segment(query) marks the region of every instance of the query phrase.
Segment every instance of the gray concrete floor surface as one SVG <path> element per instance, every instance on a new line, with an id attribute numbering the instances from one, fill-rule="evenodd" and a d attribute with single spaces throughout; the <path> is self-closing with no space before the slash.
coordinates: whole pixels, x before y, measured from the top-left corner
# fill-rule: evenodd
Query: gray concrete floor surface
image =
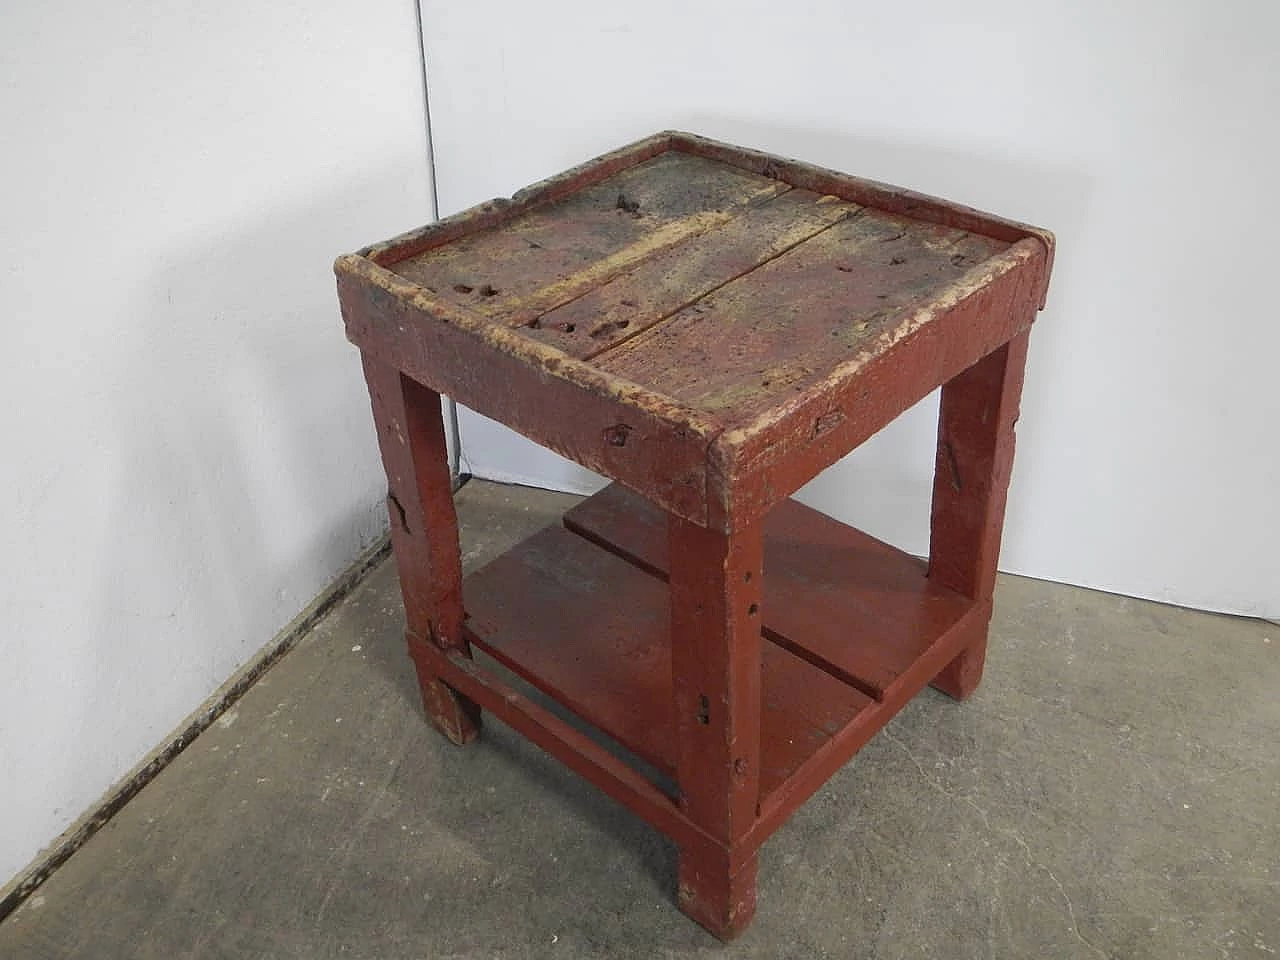
<path id="1" fill-rule="evenodd" d="M 1000 578 L 986 679 L 966 704 L 925 691 L 816 795 L 762 850 L 757 920 L 737 942 L 724 947 L 683 916 L 674 905 L 675 848 L 640 820 L 491 718 L 479 742 L 463 750 L 450 745 L 423 722 L 411 664 L 404 652 L 395 565 L 388 560 L 0 926 L 0 958 L 534 958 L 723 956 L 773 958 L 1276 958 L 1280 935 L 1280 628 L 1016 577 Z M 575 498 L 472 481 L 458 494 L 465 562 L 470 569 L 557 517 Z"/>

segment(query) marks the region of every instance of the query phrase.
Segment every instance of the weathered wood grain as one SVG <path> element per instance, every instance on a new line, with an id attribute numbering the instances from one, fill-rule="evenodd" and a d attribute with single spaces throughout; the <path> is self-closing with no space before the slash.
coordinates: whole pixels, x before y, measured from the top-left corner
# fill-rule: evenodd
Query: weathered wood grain
<path id="1" fill-rule="evenodd" d="M 708 859 L 728 859 L 727 853 L 658 789 L 620 760 L 549 710 L 534 703 L 480 668 L 475 662 L 456 653 L 450 653 L 410 635 L 408 639 L 411 656 L 427 670 L 441 677 L 456 689 L 623 804 L 681 845 L 682 849 L 696 850 Z"/>
<path id="2" fill-rule="evenodd" d="M 335 266 L 348 337 L 363 350 L 389 479 L 396 554 L 406 570 L 410 645 L 428 696 L 428 711 L 465 723 L 478 702 L 673 836 L 681 846 L 678 896 L 681 908 L 722 939 L 741 931 L 755 908 L 756 851 L 772 831 L 927 683 L 965 697 L 981 675 L 1027 333 L 1047 290 L 1055 243 L 1049 232 L 901 189 L 678 132 L 664 132 L 496 201 L 338 260 Z M 441 392 L 620 483 L 465 581 L 466 624 L 460 627 L 452 517 L 439 508 L 440 423 L 423 413 Z M 793 503 L 790 494 L 943 383 L 929 566 Z M 679 804 L 551 713 L 523 699 L 465 657 L 468 638 L 679 784 Z"/>
<path id="3" fill-rule="evenodd" d="M 866 210 L 859 216 L 843 220 L 695 302 L 666 321 L 596 358 L 597 367 L 729 421 L 747 421 L 790 400 L 852 357 L 872 351 L 879 340 L 898 325 L 913 306 L 939 295 L 972 268 L 1008 248 L 1004 243 L 954 229 Z"/>
<path id="4" fill-rule="evenodd" d="M 601 354 L 617 343 L 638 334 L 691 303 L 846 218 L 858 215 L 860 207 L 808 191 L 792 190 L 768 201 L 748 208 L 726 222 L 642 262 L 603 285 L 530 321 L 521 331 L 528 336 L 559 348 L 573 356 L 587 358 Z"/>
<path id="5" fill-rule="evenodd" d="M 442 299 L 512 325 L 523 323 L 605 282 L 637 262 L 682 243 L 732 219 L 740 209 L 789 190 L 787 184 L 688 154 L 668 152 L 627 168 L 606 179 L 551 204 L 534 207 L 509 220 L 502 229 L 478 232 L 389 265 L 390 269 Z"/>

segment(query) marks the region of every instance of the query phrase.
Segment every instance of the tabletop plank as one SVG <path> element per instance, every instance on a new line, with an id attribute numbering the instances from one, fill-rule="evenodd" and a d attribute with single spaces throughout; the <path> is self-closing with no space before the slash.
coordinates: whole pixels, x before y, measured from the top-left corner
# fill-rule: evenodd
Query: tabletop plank
<path id="1" fill-rule="evenodd" d="M 675 704 L 673 689 L 668 589 L 661 581 L 561 526 L 550 526 L 464 579 L 468 634 L 475 645 L 669 777 L 676 773 Z M 874 701 L 774 642 L 764 642 L 761 648 L 762 690 L 761 797 L 767 797 Z"/>
<path id="2" fill-rule="evenodd" d="M 685 402 L 702 411 L 746 417 L 784 401 L 880 336 L 907 307 L 937 293 L 976 265 L 1008 248 L 1006 242 L 943 226 L 868 209 L 863 215 L 842 221 L 694 303 L 594 360 L 599 368 Z"/>
<path id="3" fill-rule="evenodd" d="M 637 334 L 707 294 L 776 257 L 841 220 L 857 215 L 862 208 L 831 196 L 795 189 L 744 211 L 732 219 L 640 263 L 601 286 L 532 320 L 521 330 L 525 335 L 557 347 L 574 357 L 589 358 Z"/>
<path id="4" fill-rule="evenodd" d="M 422 286 L 436 296 L 505 323 L 522 323 L 606 281 L 637 262 L 732 219 L 744 207 L 788 191 L 790 185 L 738 168 L 680 152 L 667 152 L 631 167 L 558 202 L 532 208 L 497 229 L 476 233 L 386 266 L 394 272 Z"/>

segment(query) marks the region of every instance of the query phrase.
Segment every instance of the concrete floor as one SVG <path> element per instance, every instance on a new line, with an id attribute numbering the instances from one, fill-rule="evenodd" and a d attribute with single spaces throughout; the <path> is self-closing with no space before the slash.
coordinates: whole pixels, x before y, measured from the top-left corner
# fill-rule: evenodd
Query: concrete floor
<path id="1" fill-rule="evenodd" d="M 386 562 L 0 927 L 0 958 L 304 957 L 308 958 L 753 957 L 1270 958 L 1280 945 L 1280 628 L 1013 577 L 1000 580 L 986 680 L 972 700 L 960 705 L 927 690 L 768 843 L 761 856 L 759 911 L 753 928 L 727 949 L 684 918 L 673 905 L 675 850 L 664 838 L 507 729 L 490 721 L 480 742 L 465 750 L 450 746 L 423 723 L 410 664 L 402 649 L 401 614 L 393 564 Z M 474 481 L 458 495 L 469 568 L 556 517 L 574 498 Z"/>

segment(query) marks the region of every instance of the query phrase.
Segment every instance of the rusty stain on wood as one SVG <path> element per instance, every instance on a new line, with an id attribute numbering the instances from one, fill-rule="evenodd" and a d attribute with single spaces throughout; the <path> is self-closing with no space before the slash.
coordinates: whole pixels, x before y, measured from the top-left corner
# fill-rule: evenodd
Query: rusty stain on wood
<path id="1" fill-rule="evenodd" d="M 965 698 L 981 678 L 1029 327 L 1044 302 L 1055 249 L 1052 233 L 935 198 L 689 134 L 667 130 L 518 192 L 337 260 L 335 267 L 347 335 L 362 351 L 388 482 L 393 542 L 405 595 L 408 639 L 428 714 L 447 737 L 464 744 L 478 734 L 480 707 L 491 711 L 675 839 L 680 848 L 677 897 L 683 911 L 725 940 L 742 931 L 754 912 L 758 847 L 790 814 L 926 684 Z M 439 411 L 442 392 L 617 482 L 462 584 Z M 936 387 L 942 386 L 928 565 L 788 500 L 791 494 Z M 468 658 L 472 641 L 676 783 L 675 798 L 549 712 L 531 703 Z"/>

